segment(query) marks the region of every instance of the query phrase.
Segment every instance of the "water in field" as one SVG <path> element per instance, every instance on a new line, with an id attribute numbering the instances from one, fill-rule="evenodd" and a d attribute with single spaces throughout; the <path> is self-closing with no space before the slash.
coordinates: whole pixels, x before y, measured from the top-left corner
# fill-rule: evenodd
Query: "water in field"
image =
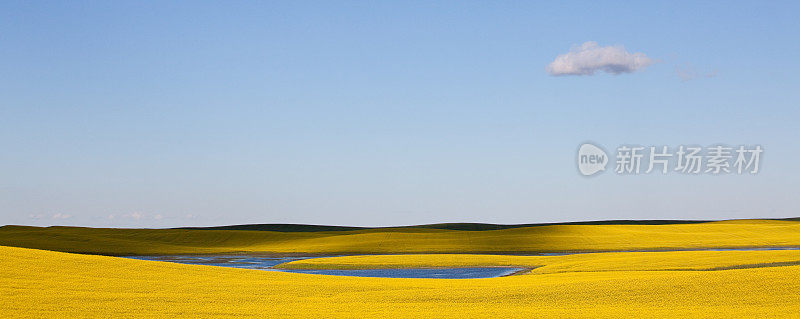
<path id="1" fill-rule="evenodd" d="M 507 276 L 523 270 L 523 268 L 499 267 L 476 267 L 474 268 L 422 268 L 400 269 L 368 269 L 346 270 L 283 270 L 287 272 L 313 274 L 366 277 L 399 278 L 429 278 L 452 279 L 489 278 Z"/>
<path id="2" fill-rule="evenodd" d="M 248 256 L 232 256 L 228 255 L 212 256 L 181 256 L 130 256 L 125 258 L 139 259 L 142 260 L 161 261 L 188 264 L 204 265 L 251 269 L 272 269 L 271 267 L 279 264 L 303 259 L 314 258 L 316 257 L 270 257 Z"/>
<path id="3" fill-rule="evenodd" d="M 717 251 L 760 251 L 783 250 L 800 250 L 800 247 L 757 247 L 755 248 L 724 248 L 706 249 L 704 250 Z"/>
<path id="4" fill-rule="evenodd" d="M 399 269 L 370 269 L 348 270 L 292 270 L 274 269 L 273 266 L 286 262 L 317 257 L 269 257 L 247 256 L 132 256 L 127 258 L 146 260 L 171 262 L 187 264 L 206 265 L 239 268 L 269 270 L 299 273 L 367 277 L 400 278 L 431 278 L 454 279 L 483 278 L 490 278 L 510 275 L 523 269 L 522 268 L 500 267 L 447 268 L 421 268 Z"/>
<path id="5" fill-rule="evenodd" d="M 579 254 L 600 253 L 636 252 L 660 252 L 683 251 L 762 251 L 785 250 L 800 250 L 800 247 L 747 247 L 745 248 L 701 248 L 675 249 L 653 250 L 628 250 L 614 251 L 582 252 L 558 252 L 538 253 L 532 255 L 547 256 L 559 256 Z"/>
<path id="6" fill-rule="evenodd" d="M 333 256 L 278 257 L 246 255 L 215 255 L 211 256 L 131 256 L 126 258 L 156 261 L 161 261 L 188 264 L 219 266 L 225 267 L 279 271 L 299 273 L 366 277 L 401 278 L 432 278 L 455 279 L 480 278 L 492 278 L 510 275 L 524 269 L 509 267 L 483 267 L 461 268 L 420 268 L 398 269 L 374 269 L 340 270 L 329 269 L 319 270 L 291 269 L 293 270 L 276 269 L 272 267 L 284 263 L 298 260 Z M 686 249 L 694 251 L 742 251 L 765 250 L 798 250 L 798 247 L 759 247 L 755 248 L 726 248 Z M 534 255 L 554 256 L 576 254 L 574 251 L 567 253 L 540 253 Z M 591 252 L 578 252 L 582 253 L 593 253 Z"/>

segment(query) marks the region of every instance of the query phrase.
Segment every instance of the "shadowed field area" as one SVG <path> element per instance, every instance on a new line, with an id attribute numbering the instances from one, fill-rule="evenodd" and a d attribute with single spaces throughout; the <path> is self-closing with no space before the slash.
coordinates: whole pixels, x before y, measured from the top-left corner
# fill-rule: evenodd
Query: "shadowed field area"
<path id="1" fill-rule="evenodd" d="M 228 316 L 251 317 L 488 317 L 553 318 L 576 317 L 608 318 L 685 317 L 794 317 L 800 310 L 800 266 L 788 266 L 710 271 L 668 270 L 677 265 L 700 268 L 717 265 L 728 265 L 739 257 L 744 263 L 753 260 L 791 260 L 797 255 L 792 251 L 742 252 L 710 252 L 704 257 L 693 252 L 589 254 L 577 256 L 554 256 L 546 267 L 556 267 L 549 272 L 489 279 L 399 279 L 326 276 L 167 263 L 100 256 L 82 255 L 0 246 L 0 313 L 11 313 L 33 317 L 92 316 L 115 317 L 209 317 Z M 374 256 L 389 258 L 413 257 L 408 261 L 383 259 L 379 262 L 420 264 L 475 263 L 489 264 L 520 263 L 507 256 L 458 256 L 442 261 L 444 256 Z M 613 268 L 615 261 L 629 261 L 626 265 Z"/>
<path id="2" fill-rule="evenodd" d="M 463 223 L 444 223 L 408 226 L 392 227 L 360 227 L 295 224 L 253 224 L 203 227 L 181 227 L 176 229 L 230 230 L 246 230 L 267 231 L 290 232 L 338 231 L 360 230 L 373 229 L 388 229 L 419 228 L 453 230 L 478 231 L 544 226 L 565 225 L 660 225 L 705 223 L 710 221 L 680 220 L 604 220 L 602 221 L 593 221 L 550 223 L 514 224 Z M 792 220 L 790 219 L 779 219 L 782 220 Z"/>
<path id="3" fill-rule="evenodd" d="M 0 245 L 68 252 L 114 255 L 197 254 L 252 253 L 293 254 L 381 254 L 426 253 L 527 253 L 552 252 L 693 249 L 747 247 L 800 247 L 800 222 L 789 220 L 734 220 L 716 222 L 659 224 L 567 224 L 543 225 L 490 230 L 473 230 L 438 229 L 430 226 L 318 231 L 280 231 L 213 229 L 111 229 L 68 227 L 46 227 L 8 226 L 0 227 Z"/>

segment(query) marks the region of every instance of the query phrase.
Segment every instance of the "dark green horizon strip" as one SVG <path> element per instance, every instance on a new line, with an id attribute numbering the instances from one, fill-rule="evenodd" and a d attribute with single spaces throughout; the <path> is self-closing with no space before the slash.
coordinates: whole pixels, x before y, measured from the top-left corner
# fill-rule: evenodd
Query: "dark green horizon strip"
<path id="1" fill-rule="evenodd" d="M 518 228 L 560 225 L 660 225 L 683 224 L 694 224 L 710 222 L 714 220 L 608 220 L 606 221 L 587 221 L 552 223 L 516 224 L 502 224 L 474 223 L 449 223 L 420 225 L 398 226 L 372 227 L 341 226 L 321 225 L 293 224 L 252 224 L 202 227 L 186 227 L 170 228 L 173 229 L 214 230 L 240 230 L 263 231 L 290 232 L 306 232 L 339 231 L 417 228 L 450 230 L 471 231 L 477 231 L 498 230 Z M 782 219 L 785 220 L 798 220 L 796 219 Z"/>

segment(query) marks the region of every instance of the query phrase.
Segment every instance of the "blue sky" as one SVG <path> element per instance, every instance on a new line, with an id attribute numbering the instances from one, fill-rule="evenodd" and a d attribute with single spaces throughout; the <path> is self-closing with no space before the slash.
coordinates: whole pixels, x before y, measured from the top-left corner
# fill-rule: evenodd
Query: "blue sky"
<path id="1" fill-rule="evenodd" d="M 580 2 L 539 4 L 523 2 L 145 2 L 54 2 L 3 1 L 0 10 L 0 224 L 154 227 L 282 222 L 351 225 L 393 225 L 450 222 L 524 223 L 606 219 L 710 219 L 800 216 L 797 126 L 800 91 L 798 2 Z M 760 144 L 765 147 L 761 173 L 752 176 L 618 175 L 608 173 L 586 179 L 576 172 L 575 151 L 586 140 L 612 149 L 621 144 L 660 145 Z M 645 54 L 655 63 L 633 73 L 553 77 L 544 70 L 556 57 L 587 41 Z M 675 70 L 697 74 L 689 80 Z"/>

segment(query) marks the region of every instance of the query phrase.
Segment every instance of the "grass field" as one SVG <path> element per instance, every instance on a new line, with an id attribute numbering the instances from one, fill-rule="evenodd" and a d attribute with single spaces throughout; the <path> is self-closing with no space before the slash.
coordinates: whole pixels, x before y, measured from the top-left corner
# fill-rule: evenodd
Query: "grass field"
<path id="1" fill-rule="evenodd" d="M 733 263 L 753 263 L 768 258 L 786 261 L 797 259 L 791 252 L 694 252 L 595 254 L 551 257 L 546 267 L 558 267 L 550 272 L 488 279 L 401 279 L 325 276 L 167 263 L 6 247 L 0 247 L 0 314 L 24 317 L 213 317 L 228 316 L 251 317 L 467 317 L 571 318 L 726 317 L 730 318 L 795 317 L 800 313 L 800 266 L 783 266 L 707 271 L 671 270 L 677 265 L 705 268 L 712 268 Z M 483 265 L 509 263 L 508 256 L 429 256 L 411 256 L 409 264 L 448 265 L 455 263 L 472 263 L 471 258 Z M 626 255 L 637 261 L 617 269 L 605 269 L 609 265 L 628 260 Z M 404 263 L 391 256 L 376 256 L 378 262 Z"/>
<path id="2" fill-rule="evenodd" d="M 450 253 L 510 253 L 588 251 L 659 250 L 734 247 L 765 247 L 800 246 L 800 222 L 785 220 L 737 220 L 705 223 L 650 225 L 604 224 L 594 225 L 547 225 L 491 230 L 469 231 L 420 227 L 387 228 L 312 232 L 308 231 L 270 231 L 218 229 L 212 230 L 184 229 L 107 229 L 68 227 L 41 227 L 8 226 L 0 227 L 0 245 L 68 252 L 111 255 L 210 254 L 249 252 L 285 254 L 337 254 Z"/>

